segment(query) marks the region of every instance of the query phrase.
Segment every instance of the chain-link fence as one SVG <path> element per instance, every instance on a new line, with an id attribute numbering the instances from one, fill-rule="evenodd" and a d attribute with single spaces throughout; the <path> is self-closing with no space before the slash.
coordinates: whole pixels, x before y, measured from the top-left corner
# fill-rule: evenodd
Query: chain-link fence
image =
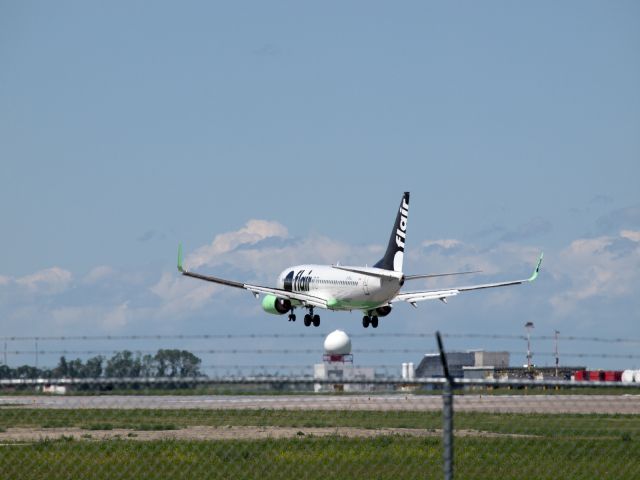
<path id="1" fill-rule="evenodd" d="M 5 378 L 0 381 L 0 478 L 14 479 L 99 478 L 303 478 L 307 479 L 346 478 L 564 478 L 640 478 L 640 383 L 604 379 L 544 378 L 531 368 L 518 378 L 485 374 L 480 378 L 455 377 L 445 370 L 437 378 L 393 375 L 338 375 L 339 364 L 330 375 L 186 376 L 63 378 Z"/>

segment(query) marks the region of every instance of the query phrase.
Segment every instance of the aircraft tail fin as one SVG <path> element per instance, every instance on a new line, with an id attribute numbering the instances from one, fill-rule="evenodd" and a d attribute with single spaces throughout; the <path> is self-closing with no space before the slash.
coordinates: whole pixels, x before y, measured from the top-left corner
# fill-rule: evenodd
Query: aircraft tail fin
<path id="1" fill-rule="evenodd" d="M 385 254 L 373 267 L 395 271 L 402 272 L 403 266 L 403 258 L 405 245 L 409 203 L 409 192 L 404 192 Z"/>

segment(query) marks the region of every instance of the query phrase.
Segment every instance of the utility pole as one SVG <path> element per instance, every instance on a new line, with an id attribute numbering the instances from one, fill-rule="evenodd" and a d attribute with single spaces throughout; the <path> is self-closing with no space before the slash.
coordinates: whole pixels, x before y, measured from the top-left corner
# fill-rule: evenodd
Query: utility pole
<path id="1" fill-rule="evenodd" d="M 555 343 L 554 347 L 555 355 L 555 374 L 556 378 L 558 377 L 559 365 L 559 360 L 558 341 L 559 333 L 561 333 L 557 330 L 555 330 Z"/>
<path id="2" fill-rule="evenodd" d="M 525 328 L 527 332 L 527 369 L 530 371 L 532 367 L 531 357 L 532 358 L 530 343 L 530 332 L 534 327 L 534 323 L 529 321 L 525 324 Z"/>

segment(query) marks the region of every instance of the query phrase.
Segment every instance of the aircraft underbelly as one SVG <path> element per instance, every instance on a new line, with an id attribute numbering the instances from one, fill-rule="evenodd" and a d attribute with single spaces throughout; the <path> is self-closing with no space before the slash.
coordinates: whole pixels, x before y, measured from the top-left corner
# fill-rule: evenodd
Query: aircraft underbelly
<path id="1" fill-rule="evenodd" d="M 374 289 L 370 289 L 368 294 L 361 292 L 337 293 L 333 298 L 333 302 L 330 302 L 330 308 L 336 310 L 355 310 L 362 309 L 364 310 L 387 304 L 390 299 L 394 297 L 399 289 L 395 288 L 391 289 L 387 288 L 378 288 Z"/>

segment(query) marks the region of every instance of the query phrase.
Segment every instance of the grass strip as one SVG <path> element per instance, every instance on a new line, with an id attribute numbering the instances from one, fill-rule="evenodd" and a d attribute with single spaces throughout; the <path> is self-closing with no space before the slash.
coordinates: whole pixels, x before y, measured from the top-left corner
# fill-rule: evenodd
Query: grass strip
<path id="1" fill-rule="evenodd" d="M 272 426 L 301 428 L 310 427 L 353 427 L 373 429 L 384 428 L 404 428 L 439 429 L 442 425 L 441 412 L 389 411 L 329 411 L 259 410 L 161 409 L 19 409 L 0 409 L 0 431 L 15 427 L 30 428 L 53 428 L 76 427 L 91 430 L 131 429 L 136 430 L 161 430 L 178 429 L 190 426 Z M 530 414 L 457 412 L 454 419 L 455 428 L 507 434 L 532 435 L 546 437 L 624 437 L 640 442 L 640 415 L 607 414 Z"/>

